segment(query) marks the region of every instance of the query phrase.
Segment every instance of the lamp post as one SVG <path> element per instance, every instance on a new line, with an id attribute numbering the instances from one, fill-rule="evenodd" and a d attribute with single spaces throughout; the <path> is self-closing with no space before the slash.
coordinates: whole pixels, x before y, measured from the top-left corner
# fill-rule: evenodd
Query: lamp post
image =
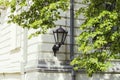
<path id="1" fill-rule="evenodd" d="M 74 58 L 74 0 L 70 0 L 70 60 L 72 61 Z M 75 66 L 72 66 L 71 73 L 71 80 L 76 80 L 76 73 L 73 68 Z"/>
<path id="2" fill-rule="evenodd" d="M 58 49 L 62 46 L 60 45 L 63 45 L 67 35 L 68 31 L 64 30 L 61 26 L 59 28 L 54 31 L 53 32 L 54 37 L 55 41 L 55 43 L 52 49 L 53 49 L 54 55 L 55 56 L 56 56 L 56 52 L 60 50 Z"/>

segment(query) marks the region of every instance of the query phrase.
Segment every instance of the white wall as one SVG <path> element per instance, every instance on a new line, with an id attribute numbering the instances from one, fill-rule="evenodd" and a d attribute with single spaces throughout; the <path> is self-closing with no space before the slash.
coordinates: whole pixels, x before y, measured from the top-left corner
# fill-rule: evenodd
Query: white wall
<path id="1" fill-rule="evenodd" d="M 3 72 L 11 72 L 11 71 L 15 72 L 19 72 L 20 70 L 20 68 L 17 68 L 21 65 L 19 64 L 20 54 L 20 46 L 18 47 L 19 46 L 14 46 L 14 47 L 13 49 L 13 45 L 17 45 L 17 41 L 19 38 L 19 40 L 21 39 L 16 36 L 20 36 L 19 37 L 21 36 L 17 34 L 14 36 L 12 36 L 12 34 L 14 31 L 14 29 L 15 25 L 9 24 L 7 24 L 7 19 L 8 19 L 7 15 L 9 15 L 9 9 L 5 10 L 2 10 L 2 13 L 0 19 L 1 19 L 0 22 L 1 20 L 0 29 L 0 66 L 1 64 L 0 70 L 1 74 Z M 12 39 L 15 38 L 17 39 Z M 20 41 L 19 42 L 20 44 Z"/>
<path id="2" fill-rule="evenodd" d="M 10 9 L 8 8 L 9 9 L 1 10 L 0 23 L 0 76 L 4 77 L 2 78 L 0 78 L 0 80 L 20 80 L 21 76 L 20 74 L 21 70 L 21 63 L 20 65 L 21 60 L 22 44 L 23 43 L 22 38 L 23 37 L 22 32 L 22 28 L 21 28 L 18 26 L 14 24 L 9 24 L 7 23 L 8 17 L 8 16 L 10 13 Z"/>
<path id="3" fill-rule="evenodd" d="M 44 80 L 71 80 L 71 74 L 68 68 L 70 68 L 70 66 L 68 65 L 66 65 L 70 60 L 69 56 L 70 58 L 69 52 L 70 54 L 70 46 L 69 48 L 70 40 L 70 14 L 70 10 L 63 12 L 61 10 L 61 16 L 62 16 L 61 20 L 57 21 L 56 24 L 56 28 L 49 29 L 48 33 L 47 34 L 43 34 L 28 40 L 27 37 L 30 33 L 34 31 L 32 29 L 28 31 L 24 29 L 24 30 L 17 25 L 13 24 L 7 24 L 7 15 L 9 15 L 9 11 L 11 10 L 4 10 L 2 11 L 2 15 L 0 18 L 1 23 L 0 26 L 0 80 Z M 119 72 L 120 65 L 119 60 L 117 61 L 113 61 L 114 65 L 114 68 L 111 68 L 108 70 L 112 72 L 108 74 L 94 74 L 92 78 L 88 78 L 86 74 L 82 72 L 78 72 L 76 76 L 76 80 L 119 80 L 120 78 Z M 67 39 L 65 42 L 65 45 L 62 45 L 59 51 L 58 53 L 57 51 L 57 56 L 55 57 L 53 53 L 52 48 L 54 44 L 54 38 L 52 32 L 54 30 L 60 26 L 61 24 L 64 29 L 68 30 L 68 34 Z M 75 19 L 75 26 L 74 31 L 75 29 L 75 33 L 74 37 L 78 36 L 81 32 L 79 29 L 79 26 L 84 20 L 83 16 L 80 16 L 79 19 Z M 76 1 L 75 7 L 77 10 L 80 4 L 76 2 L 79 0 L 74 0 Z M 75 44 L 75 54 L 78 54 L 77 47 Z M 67 69 L 62 69 L 65 68 Z M 116 72 L 118 73 L 113 73 Z"/>

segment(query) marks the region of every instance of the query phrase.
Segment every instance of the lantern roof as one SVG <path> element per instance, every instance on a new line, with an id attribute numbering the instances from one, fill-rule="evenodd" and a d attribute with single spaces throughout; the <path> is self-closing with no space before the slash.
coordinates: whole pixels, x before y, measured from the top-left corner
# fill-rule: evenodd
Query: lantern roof
<path id="1" fill-rule="evenodd" d="M 57 33 L 67 33 L 66 29 L 65 31 L 61 26 L 59 28 L 52 32 Z"/>

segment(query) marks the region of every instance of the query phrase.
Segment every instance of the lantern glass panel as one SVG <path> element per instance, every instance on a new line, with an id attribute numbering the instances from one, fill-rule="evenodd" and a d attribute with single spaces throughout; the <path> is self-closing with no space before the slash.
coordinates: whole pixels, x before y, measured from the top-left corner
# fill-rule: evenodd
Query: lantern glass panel
<path id="1" fill-rule="evenodd" d="M 53 32 L 54 38 L 55 39 L 55 43 L 57 43 L 57 34 L 54 30 Z"/>
<path id="2" fill-rule="evenodd" d="M 67 32 L 65 32 L 63 36 L 63 41 L 62 39 L 63 45 L 66 39 L 67 33 Z"/>
<path id="3" fill-rule="evenodd" d="M 62 44 L 63 42 L 63 37 L 64 33 L 58 33 L 58 43 Z"/>

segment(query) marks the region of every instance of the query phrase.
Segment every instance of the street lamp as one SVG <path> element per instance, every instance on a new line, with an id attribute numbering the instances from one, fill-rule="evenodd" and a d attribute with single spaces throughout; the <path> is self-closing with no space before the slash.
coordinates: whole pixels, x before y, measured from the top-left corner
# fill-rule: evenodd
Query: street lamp
<path id="1" fill-rule="evenodd" d="M 56 56 L 56 52 L 60 50 L 58 49 L 62 46 L 60 45 L 63 45 L 67 35 L 68 31 L 64 30 L 61 26 L 59 28 L 54 31 L 53 32 L 54 37 L 55 41 L 55 44 L 52 49 L 53 49 L 54 55 L 55 56 Z"/>

